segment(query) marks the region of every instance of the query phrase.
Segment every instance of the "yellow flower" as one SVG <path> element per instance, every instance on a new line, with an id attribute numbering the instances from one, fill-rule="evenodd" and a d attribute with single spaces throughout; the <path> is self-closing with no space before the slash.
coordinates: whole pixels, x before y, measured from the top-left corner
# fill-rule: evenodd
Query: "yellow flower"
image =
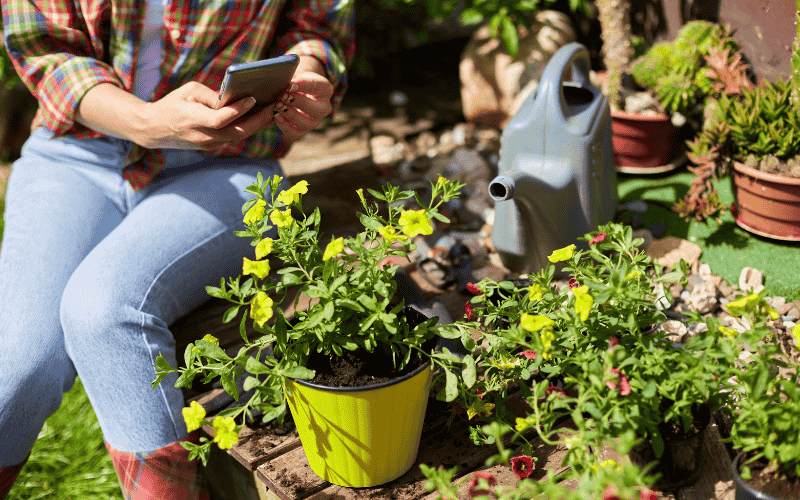
<path id="1" fill-rule="evenodd" d="M 273 312 L 272 308 L 273 304 L 273 300 L 263 291 L 259 291 L 256 295 L 251 303 L 250 312 L 250 317 L 261 327 L 273 316 Z"/>
<path id="2" fill-rule="evenodd" d="M 588 292 L 588 285 L 584 285 L 571 290 L 575 296 L 575 305 L 574 303 L 575 311 L 583 323 L 587 320 L 593 304 L 593 297 Z"/>
<path id="3" fill-rule="evenodd" d="M 192 401 L 189 407 L 182 408 L 182 413 L 188 432 L 191 432 L 201 427 L 202 421 L 206 415 L 205 409 L 196 401 Z"/>
<path id="4" fill-rule="evenodd" d="M 630 280 L 639 277 L 641 274 L 642 273 L 638 270 L 633 270 L 627 274 L 625 278 L 626 280 Z"/>
<path id="5" fill-rule="evenodd" d="M 328 260 L 342 252 L 344 248 L 343 237 L 340 237 L 333 240 L 326 246 L 322 259 L 324 261 L 328 261 Z"/>
<path id="6" fill-rule="evenodd" d="M 258 244 L 255 249 L 255 254 L 257 259 L 261 259 L 265 257 L 272 252 L 273 240 L 270 238 L 263 238 Z"/>
<path id="7" fill-rule="evenodd" d="M 579 446 L 581 443 L 579 436 L 574 435 L 565 439 L 564 443 L 567 448 L 567 449 L 571 449 L 576 446 Z"/>
<path id="8" fill-rule="evenodd" d="M 596 471 L 600 468 L 613 468 L 617 465 L 616 461 L 612 459 L 609 459 L 592 466 L 592 469 Z"/>
<path id="9" fill-rule="evenodd" d="M 395 227 L 388 225 L 382 227 L 378 229 L 379 234 L 388 242 L 391 242 L 396 240 L 403 241 L 407 240 L 409 238 L 402 234 L 397 234 Z"/>
<path id="10" fill-rule="evenodd" d="M 541 315 L 530 315 L 524 312 L 521 317 L 521 324 L 522 328 L 529 332 L 536 332 L 545 328 L 551 328 L 556 323 L 551 318 Z"/>
<path id="11" fill-rule="evenodd" d="M 243 268 L 242 275 L 254 275 L 260 279 L 263 279 L 270 274 L 270 266 L 269 261 L 265 260 L 261 261 L 252 261 L 245 257 L 243 260 Z"/>
<path id="12" fill-rule="evenodd" d="M 495 405 L 491 403 L 483 403 L 479 401 L 466 409 L 467 414 L 469 420 L 470 420 L 480 413 L 484 413 L 485 415 L 490 416 Z M 476 403 L 480 407 L 478 408 L 475 407 Z"/>
<path id="13" fill-rule="evenodd" d="M 576 246 L 577 245 L 573 244 L 568 246 L 561 249 L 555 250 L 548 258 L 550 262 L 554 263 L 568 260 L 572 258 L 575 252 Z"/>
<path id="14" fill-rule="evenodd" d="M 552 356 L 549 351 L 551 346 L 554 339 L 554 335 L 550 329 L 541 332 L 540 337 L 543 347 L 542 359 L 549 360 Z"/>
<path id="15" fill-rule="evenodd" d="M 739 333 L 735 330 L 722 325 L 718 328 L 724 335 L 732 339 L 737 337 Z"/>
<path id="16" fill-rule="evenodd" d="M 202 340 L 210 342 L 218 346 L 219 346 L 219 340 L 214 336 L 210 334 L 206 334 L 202 339 Z M 200 352 L 200 350 L 196 347 L 194 347 L 193 350 L 195 352 Z"/>
<path id="17" fill-rule="evenodd" d="M 760 302 L 759 296 L 756 292 L 746 297 L 743 297 L 729 303 L 727 307 L 729 314 L 737 317 L 749 312 L 753 312 Z"/>
<path id="18" fill-rule="evenodd" d="M 429 235 L 433 232 L 431 219 L 426 215 L 424 210 L 407 210 L 402 212 L 399 219 L 399 223 L 402 227 L 402 231 L 410 237 L 414 237 L 420 234 Z"/>
<path id="19" fill-rule="evenodd" d="M 799 348 L 800 346 L 800 322 L 793 327 L 791 334 L 795 340 L 798 345 Z"/>
<path id="20" fill-rule="evenodd" d="M 243 220 L 245 224 L 251 224 L 256 223 L 262 220 L 265 214 L 266 201 L 259 199 L 246 213 Z"/>
<path id="21" fill-rule="evenodd" d="M 213 420 L 214 436 L 213 441 L 217 443 L 221 449 L 229 449 L 238 442 L 238 434 L 233 417 L 217 417 Z"/>
<path id="22" fill-rule="evenodd" d="M 770 319 L 775 320 L 779 319 L 781 317 L 780 316 L 776 310 L 772 307 L 768 305 L 765 306 L 765 311 L 770 318 Z"/>
<path id="23" fill-rule="evenodd" d="M 517 417 L 516 420 L 515 430 L 519 432 L 523 431 L 535 423 L 531 420 Z"/>
<path id="24" fill-rule="evenodd" d="M 533 284 L 528 287 L 528 292 L 529 292 L 528 296 L 529 300 L 534 301 L 541 301 L 542 297 L 543 288 L 538 284 Z"/>
<path id="25" fill-rule="evenodd" d="M 360 188 L 356 190 L 358 196 L 362 204 L 362 205 L 366 205 L 366 201 L 364 196 L 363 189 Z"/>
<path id="26" fill-rule="evenodd" d="M 290 205 L 294 203 L 298 203 L 300 199 L 300 194 L 306 194 L 308 191 L 308 181 L 302 180 L 290 188 L 279 193 L 277 197 L 278 201 L 286 205 Z"/>
<path id="27" fill-rule="evenodd" d="M 291 214 L 291 210 L 288 208 L 282 212 L 279 210 L 273 210 L 270 215 L 270 219 L 277 227 L 281 228 L 286 227 L 292 224 L 294 220 Z"/>

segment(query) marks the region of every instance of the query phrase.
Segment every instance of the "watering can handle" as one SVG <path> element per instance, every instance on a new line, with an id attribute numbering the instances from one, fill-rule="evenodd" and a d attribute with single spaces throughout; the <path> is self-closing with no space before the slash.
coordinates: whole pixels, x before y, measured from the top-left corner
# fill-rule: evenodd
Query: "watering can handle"
<path id="1" fill-rule="evenodd" d="M 573 79 L 583 88 L 590 86 L 590 60 L 588 51 L 585 46 L 577 42 L 572 42 L 559 49 L 552 57 L 546 67 L 541 80 L 543 90 L 548 93 L 548 97 L 556 102 L 563 102 L 562 87 L 562 83 L 565 77 L 567 69 L 571 66 Z"/>

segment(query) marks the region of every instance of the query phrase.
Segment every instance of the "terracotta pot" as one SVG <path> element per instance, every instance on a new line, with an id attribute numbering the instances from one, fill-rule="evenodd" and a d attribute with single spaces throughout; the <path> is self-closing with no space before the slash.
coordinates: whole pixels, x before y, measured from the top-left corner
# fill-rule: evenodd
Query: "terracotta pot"
<path id="1" fill-rule="evenodd" d="M 611 109 L 612 125 L 612 141 L 615 160 L 619 169 L 626 172 L 633 172 L 637 169 L 647 170 L 660 169 L 671 169 L 670 163 L 680 150 L 680 145 L 678 139 L 678 130 L 672 124 L 668 115 L 662 113 L 655 115 L 636 114 Z"/>
<path id="2" fill-rule="evenodd" d="M 663 491 L 675 490 L 680 487 L 695 483 L 699 478 L 702 471 L 703 449 L 706 433 L 711 421 L 711 412 L 707 405 L 701 404 L 695 412 L 695 419 L 703 423 L 698 433 L 683 439 L 664 439 L 664 451 L 661 457 L 657 459 L 653 450 L 652 442 L 648 439 L 632 448 L 628 454 L 632 462 L 642 467 L 658 459 L 656 467 L 652 469 L 652 473 L 661 473 L 660 478 L 654 483 L 654 487 Z"/>
<path id="3" fill-rule="evenodd" d="M 733 190 L 737 207 L 736 221 L 739 226 L 755 234 L 775 239 L 791 241 L 800 241 L 800 178 L 794 178 L 767 173 L 748 167 L 736 161 L 733 166 Z"/>

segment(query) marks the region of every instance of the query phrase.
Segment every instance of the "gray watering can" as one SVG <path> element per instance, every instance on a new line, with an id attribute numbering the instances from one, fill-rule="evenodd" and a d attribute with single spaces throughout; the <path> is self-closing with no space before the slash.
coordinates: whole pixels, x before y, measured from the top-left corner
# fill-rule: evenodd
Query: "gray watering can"
<path id="1" fill-rule="evenodd" d="M 555 250 L 573 244 L 582 245 L 575 239 L 611 220 L 618 204 L 616 167 L 613 159 L 611 122 L 608 101 L 598 88 L 591 86 L 589 77 L 590 61 L 587 49 L 579 43 L 570 43 L 556 52 L 547 65 L 535 94 L 523 103 L 502 132 L 498 176 L 489 184 L 489 194 L 496 201 L 492 240 L 506 268 L 520 274 L 537 272 L 548 265 L 548 256 Z M 573 81 L 564 81 L 570 68 Z"/>

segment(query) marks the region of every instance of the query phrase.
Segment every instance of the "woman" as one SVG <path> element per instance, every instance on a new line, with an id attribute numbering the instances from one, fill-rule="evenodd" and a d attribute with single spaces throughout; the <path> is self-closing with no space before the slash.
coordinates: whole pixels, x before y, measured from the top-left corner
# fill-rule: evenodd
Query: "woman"
<path id="1" fill-rule="evenodd" d="M 241 258 L 253 252 L 247 239 L 233 236 L 233 228 L 243 228 L 241 209 L 245 189 L 257 174 L 281 174 L 277 161 L 293 141 L 316 126 L 338 105 L 346 86 L 346 69 L 354 53 L 352 0 L 81 0 L 74 2 L 2 0 L 5 42 L 18 74 L 41 103 L 30 136 L 14 166 L 7 186 L 4 233 L 0 256 L 0 500 L 7 495 L 46 418 L 59 407 L 62 396 L 79 374 L 99 421 L 126 499 L 207 499 L 206 484 L 196 462 L 189 462 L 180 441 L 197 441 L 197 432 L 188 434 L 182 417 L 183 397 L 168 381 L 151 390 L 154 360 L 160 352 L 175 365 L 175 347 L 169 325 L 206 300 L 205 286 L 240 272 Z M 298 54 L 301 60 L 290 87 L 276 104 L 244 117 L 253 101 L 245 98 L 218 110 L 213 109 L 222 77 L 229 64 L 283 55 Z"/>

